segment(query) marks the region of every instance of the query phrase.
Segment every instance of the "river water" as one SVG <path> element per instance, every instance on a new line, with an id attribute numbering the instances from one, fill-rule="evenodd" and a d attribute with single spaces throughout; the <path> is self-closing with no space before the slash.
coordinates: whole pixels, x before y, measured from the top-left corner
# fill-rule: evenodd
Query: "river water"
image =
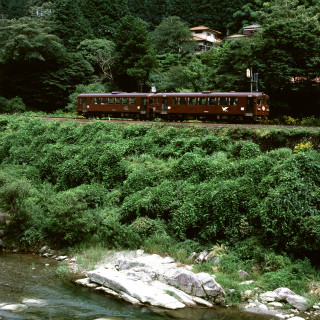
<path id="1" fill-rule="evenodd" d="M 56 261 L 43 258 L 36 255 L 13 254 L 4 253 L 0 254 L 0 320 L 8 320 L 15 319 L 42 320 L 46 319 L 53 320 L 68 320 L 72 319 L 89 320 L 101 319 L 116 320 L 130 319 L 131 320 L 162 320 L 176 319 L 193 320 L 263 320 L 274 319 L 274 317 L 247 313 L 225 308 L 209 309 L 185 309 L 174 311 L 167 311 L 162 309 L 147 307 L 137 307 L 114 298 L 95 292 L 90 289 L 77 286 L 69 282 L 64 281 L 57 276 L 55 271 L 58 264 Z M 41 300 L 42 304 L 38 304 L 27 302 L 24 303 L 28 308 L 18 312 L 6 311 L 1 309 L 6 304 L 21 304 L 26 299 L 32 299 Z"/>

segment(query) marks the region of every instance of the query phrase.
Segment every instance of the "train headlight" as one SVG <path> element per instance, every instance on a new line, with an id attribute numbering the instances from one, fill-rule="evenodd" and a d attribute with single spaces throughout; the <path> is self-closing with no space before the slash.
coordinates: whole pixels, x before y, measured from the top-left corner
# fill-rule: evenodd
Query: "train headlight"
<path id="1" fill-rule="evenodd" d="M 243 111 L 246 109 L 243 107 L 241 107 L 240 110 Z"/>

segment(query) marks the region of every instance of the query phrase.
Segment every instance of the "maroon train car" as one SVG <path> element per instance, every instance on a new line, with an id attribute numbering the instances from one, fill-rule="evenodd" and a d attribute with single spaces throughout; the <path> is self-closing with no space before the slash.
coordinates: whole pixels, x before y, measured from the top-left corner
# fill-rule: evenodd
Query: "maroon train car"
<path id="1" fill-rule="evenodd" d="M 269 96 L 261 92 L 218 92 L 204 91 L 200 93 L 129 93 L 121 92 L 85 94 L 79 94 L 78 99 L 77 108 L 78 114 L 87 117 L 111 117 L 120 118 L 149 119 L 160 118 L 168 120 L 190 120 L 194 119 L 205 120 L 225 120 L 232 119 L 249 120 L 268 119 L 270 109 Z"/>

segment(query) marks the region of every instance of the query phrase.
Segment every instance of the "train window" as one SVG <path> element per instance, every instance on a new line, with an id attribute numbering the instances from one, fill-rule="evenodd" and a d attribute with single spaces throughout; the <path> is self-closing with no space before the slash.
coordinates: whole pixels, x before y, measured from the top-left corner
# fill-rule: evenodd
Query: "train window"
<path id="1" fill-rule="evenodd" d="M 154 103 L 154 99 L 153 98 L 149 98 L 149 104 L 153 104 Z"/>
<path id="2" fill-rule="evenodd" d="M 186 98 L 184 97 L 180 97 L 178 98 L 179 104 L 180 105 L 186 105 Z"/>
<path id="3" fill-rule="evenodd" d="M 93 104 L 94 102 L 94 98 L 91 97 L 90 100 L 90 104 Z"/>
<path id="4" fill-rule="evenodd" d="M 235 106 L 238 105 L 238 98 L 237 97 L 234 97 L 230 98 L 230 104 L 231 106 Z"/>
<path id="5" fill-rule="evenodd" d="M 188 100 L 188 104 L 191 105 L 195 105 L 196 103 L 196 97 L 189 97 Z"/>
<path id="6" fill-rule="evenodd" d="M 135 98 L 131 98 L 133 97 L 129 98 L 129 104 L 133 105 L 137 102 L 135 102 Z"/>
<path id="7" fill-rule="evenodd" d="M 120 97 L 116 97 L 115 100 L 115 104 L 120 104 L 121 102 L 121 98 Z"/>
<path id="8" fill-rule="evenodd" d="M 208 104 L 211 105 L 216 105 L 216 101 L 217 103 L 216 98 L 217 97 L 210 97 L 208 100 Z"/>
<path id="9" fill-rule="evenodd" d="M 128 98 L 124 97 L 122 99 L 122 104 L 128 104 Z"/>
<path id="10" fill-rule="evenodd" d="M 261 98 L 258 98 L 257 101 L 257 105 L 261 105 Z"/>
<path id="11" fill-rule="evenodd" d="M 218 98 L 218 105 L 228 105 L 228 98 L 226 97 L 222 97 Z"/>
<path id="12" fill-rule="evenodd" d="M 114 104 L 114 98 L 113 97 L 109 97 L 108 100 L 108 104 Z"/>
<path id="13" fill-rule="evenodd" d="M 202 97 L 198 99 L 199 106 L 200 105 L 206 105 L 206 98 Z"/>
<path id="14" fill-rule="evenodd" d="M 95 104 L 100 104 L 100 98 L 96 97 L 95 100 Z"/>
<path id="15" fill-rule="evenodd" d="M 101 100 L 101 104 L 107 104 L 107 98 L 106 97 L 102 97 Z"/>
<path id="16" fill-rule="evenodd" d="M 174 97 L 172 99 L 172 105 L 177 105 L 177 99 L 178 98 Z"/>

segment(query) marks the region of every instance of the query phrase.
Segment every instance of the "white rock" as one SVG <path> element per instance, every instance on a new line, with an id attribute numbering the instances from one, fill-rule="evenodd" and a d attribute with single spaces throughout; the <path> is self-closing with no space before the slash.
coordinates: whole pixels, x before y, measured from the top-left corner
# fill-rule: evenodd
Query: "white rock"
<path id="1" fill-rule="evenodd" d="M 69 257 L 67 256 L 60 256 L 56 257 L 57 262 L 58 261 L 62 261 L 67 259 Z"/>
<path id="2" fill-rule="evenodd" d="M 88 272 L 88 276 L 91 281 L 95 282 L 111 289 L 121 294 L 122 293 L 126 294 L 131 297 L 138 300 L 144 304 L 149 304 L 153 306 L 157 306 L 166 308 L 171 309 L 180 309 L 186 306 L 180 302 L 176 299 L 168 294 L 156 288 L 153 288 L 139 280 L 135 281 L 130 279 L 124 275 L 117 271 L 108 269 L 99 269 L 94 271 Z"/>
<path id="3" fill-rule="evenodd" d="M 241 282 L 240 285 L 248 285 L 253 283 L 255 281 L 253 280 L 249 280 L 247 281 Z"/>
<path id="4" fill-rule="evenodd" d="M 209 302 L 208 301 L 198 297 L 192 297 L 193 301 L 196 302 L 196 303 L 210 308 L 213 307 L 213 304 Z"/>
<path id="5" fill-rule="evenodd" d="M 281 314 L 275 314 L 275 317 L 282 319 L 286 319 L 285 315 Z"/>
<path id="6" fill-rule="evenodd" d="M 294 293 L 294 292 L 287 288 L 279 288 L 273 291 L 276 293 L 277 293 L 281 300 L 285 300 L 286 301 L 291 305 L 297 309 L 301 311 L 303 311 L 307 310 L 309 305 L 308 300 L 301 296 Z"/>
<path id="7" fill-rule="evenodd" d="M 38 299 L 32 299 L 26 298 L 22 300 L 22 303 L 30 306 L 44 306 L 48 305 L 48 302 L 44 300 Z"/>
<path id="8" fill-rule="evenodd" d="M 278 294 L 273 291 L 266 291 L 268 292 L 262 293 L 259 295 L 261 300 L 264 302 L 270 302 L 279 301 L 280 299 L 278 295 Z"/>
<path id="9" fill-rule="evenodd" d="M 83 286 L 90 288 L 96 288 L 98 285 L 96 283 L 92 283 L 89 278 L 85 278 L 83 279 L 79 279 L 74 282 L 76 283 Z"/>
<path id="10" fill-rule="evenodd" d="M 268 310 L 268 307 L 266 305 L 262 304 L 261 303 L 258 307 L 260 308 L 258 309 L 264 310 Z"/>
<path id="11" fill-rule="evenodd" d="M 282 308 L 283 306 L 283 304 L 279 302 L 272 302 L 268 303 L 268 305 L 278 308 Z"/>
<path id="12" fill-rule="evenodd" d="M 23 304 L 10 304 L 6 305 L 2 307 L 1 306 L 1 310 L 9 311 L 14 312 L 20 312 L 24 310 L 28 309 L 27 305 Z"/>
<path id="13" fill-rule="evenodd" d="M 295 316 L 291 318 L 288 319 L 293 320 L 303 320 L 305 319 L 297 316 Z"/>

